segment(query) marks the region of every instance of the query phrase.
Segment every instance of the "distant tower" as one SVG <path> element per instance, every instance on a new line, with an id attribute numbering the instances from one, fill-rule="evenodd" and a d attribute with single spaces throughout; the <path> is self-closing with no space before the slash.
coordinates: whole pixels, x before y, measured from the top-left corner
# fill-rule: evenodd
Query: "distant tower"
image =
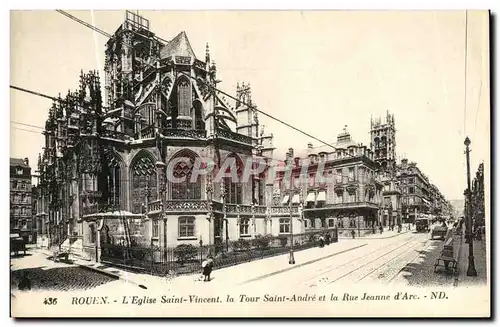
<path id="1" fill-rule="evenodd" d="M 394 115 L 387 112 L 386 119 L 384 123 L 381 118 L 371 119 L 371 128 L 370 132 L 371 136 L 371 148 L 374 154 L 375 161 L 379 163 L 383 171 L 391 173 L 394 173 L 396 165 L 396 153 L 395 149 L 396 145 L 396 132 Z"/>
<path id="2" fill-rule="evenodd" d="M 236 132 L 242 134 L 246 135 L 254 139 L 254 145 L 257 145 L 259 129 L 259 124 L 257 111 L 255 110 L 256 106 L 252 101 L 250 84 L 241 83 L 241 87 L 238 83 L 236 95 L 237 99 L 235 111 L 236 111 L 237 125 Z"/>

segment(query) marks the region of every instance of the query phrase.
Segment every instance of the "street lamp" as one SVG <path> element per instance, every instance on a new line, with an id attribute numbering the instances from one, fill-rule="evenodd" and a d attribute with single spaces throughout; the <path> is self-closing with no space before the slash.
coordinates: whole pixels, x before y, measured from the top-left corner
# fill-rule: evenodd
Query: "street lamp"
<path id="1" fill-rule="evenodd" d="M 289 256 L 289 264 L 295 264 L 294 253 L 294 248 L 293 250 L 294 245 L 293 232 L 293 219 L 292 210 L 293 196 L 292 196 L 289 201 L 290 221 L 290 233 L 291 235 L 290 240 L 291 240 Z"/>
<path id="2" fill-rule="evenodd" d="M 207 177 L 206 184 L 207 204 L 207 221 L 208 219 L 210 225 L 212 225 L 213 211 L 213 207 L 212 198 L 213 188 L 212 179 L 210 174 L 208 174 Z M 211 242 L 211 238 L 213 238 L 209 234 L 207 245 L 210 252 Z M 209 229 L 211 228 L 210 226 Z"/>
<path id="3" fill-rule="evenodd" d="M 226 204 L 227 192 L 224 178 L 221 183 L 221 194 L 223 209 L 222 208 L 223 214 L 223 222 L 224 222 L 226 226 L 225 230 L 226 246 L 226 251 L 227 253 L 229 248 L 228 221 L 227 216 L 226 209 L 227 211 Z"/>
<path id="4" fill-rule="evenodd" d="M 467 136 L 463 144 L 467 147 L 465 152 L 466 154 L 467 170 L 467 214 L 468 224 L 469 246 L 468 267 L 467 272 L 467 276 L 477 276 L 477 272 L 475 268 L 473 249 L 472 224 L 471 196 L 471 192 L 470 169 L 470 154 L 469 156 L 470 151 L 469 147 L 471 142 Z"/>

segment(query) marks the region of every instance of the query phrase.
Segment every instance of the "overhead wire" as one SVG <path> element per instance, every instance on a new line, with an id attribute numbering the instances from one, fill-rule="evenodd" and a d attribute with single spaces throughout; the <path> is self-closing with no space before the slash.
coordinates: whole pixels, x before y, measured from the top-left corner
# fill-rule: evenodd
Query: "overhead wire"
<path id="1" fill-rule="evenodd" d="M 182 75 L 200 82 L 208 87 L 212 90 L 222 94 L 240 103 L 245 105 L 253 110 L 290 128 L 300 133 L 317 141 L 334 149 L 334 150 L 338 150 L 338 148 L 329 143 L 322 140 L 278 118 L 259 109 L 255 106 L 251 104 L 239 100 L 235 97 L 223 91 L 200 79 L 187 74 L 181 73 Z M 104 31 L 99 28 L 92 25 L 62 10 L 56 10 L 56 11 L 73 20 L 109 38 L 113 37 L 112 35 Z M 355 157 L 348 153 L 346 154 L 349 156 Z M 131 45 L 123 43 L 129 47 Z"/>

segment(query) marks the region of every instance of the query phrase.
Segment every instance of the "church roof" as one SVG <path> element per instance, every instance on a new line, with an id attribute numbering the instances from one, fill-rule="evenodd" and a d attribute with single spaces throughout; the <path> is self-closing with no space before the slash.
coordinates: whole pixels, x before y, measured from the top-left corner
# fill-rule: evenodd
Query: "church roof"
<path id="1" fill-rule="evenodd" d="M 191 57 L 197 59 L 187 37 L 185 31 L 182 31 L 165 46 L 161 49 L 160 53 L 160 57 L 163 58 L 174 56 L 180 56 Z"/>

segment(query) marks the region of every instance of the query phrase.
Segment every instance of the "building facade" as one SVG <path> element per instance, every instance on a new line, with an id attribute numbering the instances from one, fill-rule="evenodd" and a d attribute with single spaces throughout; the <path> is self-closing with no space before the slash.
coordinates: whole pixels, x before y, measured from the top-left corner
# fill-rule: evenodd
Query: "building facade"
<path id="1" fill-rule="evenodd" d="M 36 239 L 36 232 L 34 229 L 34 225 L 32 211 L 32 181 L 31 170 L 28 159 L 10 158 L 10 232 L 19 234 L 28 243 L 33 243 Z"/>
<path id="2" fill-rule="evenodd" d="M 430 182 L 428 177 L 421 171 L 415 162 L 409 162 L 405 157 L 398 166 L 397 172 L 397 176 L 402 192 L 402 201 L 403 221 L 412 222 L 421 215 L 431 215 L 432 218 L 449 217 L 453 215 L 453 210 L 451 204 L 446 200 L 444 196 L 435 185 Z"/>
<path id="3" fill-rule="evenodd" d="M 265 170 L 241 182 L 227 178 L 215 182 L 211 174 L 195 174 L 196 163 L 214 160 L 217 170 L 234 169 L 223 164 L 235 161 L 235 173 L 240 178 L 246 163 L 271 159 L 273 152 L 273 135 L 265 133 L 259 123 L 249 84 L 237 85 L 235 104 L 213 89 L 219 81 L 215 64 L 211 59 L 207 45 L 204 61 L 197 58 L 184 31 L 167 43 L 149 31 L 149 21 L 127 11 L 127 18 L 107 44 L 105 69 L 106 73 L 105 89 L 108 106 L 103 106 L 99 76 L 94 71 L 81 75 L 79 90 L 54 103 L 45 126 L 45 146 L 39 158 L 40 189 L 37 213 L 42 233 L 50 245 L 70 246 L 95 259 L 97 246 L 104 247 L 108 244 L 131 244 L 166 247 L 182 244 L 208 244 L 219 246 L 229 239 L 250 238 L 264 234 L 279 234 L 281 216 L 290 216 L 290 208 L 272 205 L 273 180 L 267 181 Z M 186 182 L 171 182 L 169 174 Z M 292 208 L 294 218 L 298 216 L 298 208 Z"/>
<path id="4" fill-rule="evenodd" d="M 285 161 L 289 170 L 280 173 L 278 182 L 281 195 L 281 204 L 295 206 L 303 208 L 303 218 L 300 232 L 324 228 L 354 229 L 359 231 L 372 230 L 378 223 L 378 214 L 381 197 L 382 185 L 378 178 L 378 165 L 375 161 L 371 149 L 365 145 L 354 142 L 346 128 L 337 137 L 336 141 L 330 146 L 325 145 L 317 147 L 308 144 L 307 148 L 294 152 L 294 149 L 289 149 Z"/>
<path id="5" fill-rule="evenodd" d="M 215 89 L 220 82 L 216 67 L 207 44 L 203 60 L 196 55 L 184 31 L 168 42 L 150 32 L 148 20 L 128 11 L 124 22 L 106 43 L 104 97 L 101 93 L 101 79 L 97 72 L 81 73 L 79 88 L 54 102 L 49 111 L 44 130 L 45 144 L 38 159 L 39 182 L 36 191 L 36 218 L 40 245 L 67 247 L 87 258 L 96 260 L 112 246 L 119 245 L 167 248 L 185 244 L 214 246 L 216 251 L 232 240 L 253 239 L 260 235 L 284 236 L 319 229 L 336 227 L 349 230 L 373 230 L 376 226 L 394 224 L 400 221 L 401 198 L 395 173 L 395 117 L 388 114 L 386 123 L 372 121 L 370 147 L 354 142 L 346 129 L 338 135 L 333 145 L 288 152 L 280 171 L 275 174 L 273 136 L 261 127 L 249 83 L 237 84 L 234 101 Z M 257 172 L 244 176 L 249 165 Z M 224 179 L 213 178 L 219 172 L 223 172 Z"/>
<path id="6" fill-rule="evenodd" d="M 472 182 L 471 198 L 472 204 L 472 212 L 474 228 L 485 226 L 485 207 L 484 184 L 484 163 L 481 163 L 478 167 L 476 174 Z"/>

